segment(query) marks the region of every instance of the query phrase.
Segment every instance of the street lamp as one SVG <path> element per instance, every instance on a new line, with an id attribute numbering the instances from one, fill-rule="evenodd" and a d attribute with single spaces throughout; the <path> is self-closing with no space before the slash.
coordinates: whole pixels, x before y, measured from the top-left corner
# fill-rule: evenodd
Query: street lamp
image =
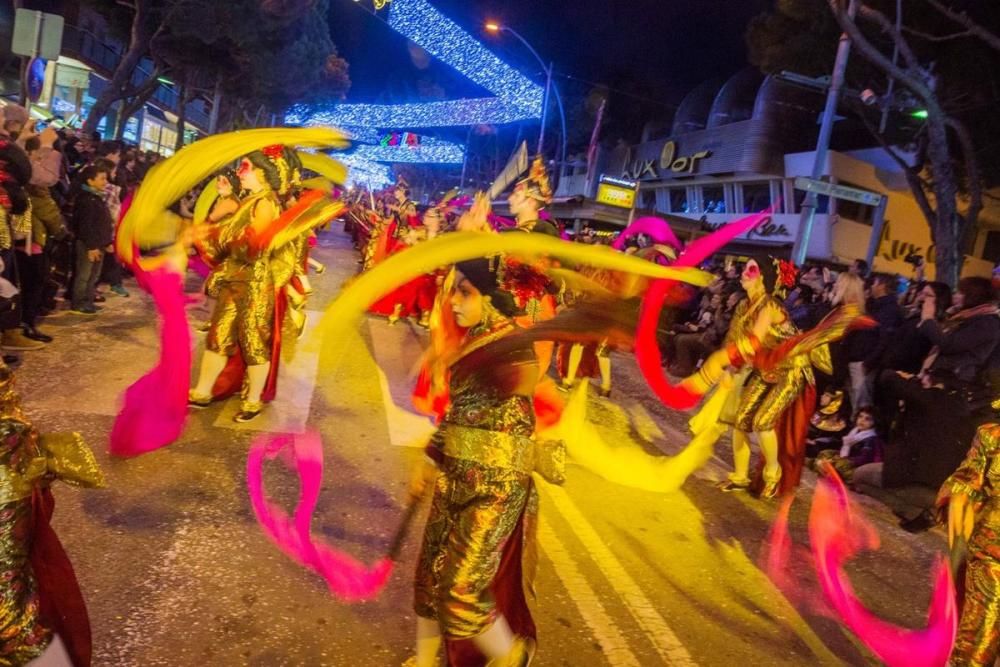
<path id="1" fill-rule="evenodd" d="M 537 153 L 543 155 L 544 139 L 548 111 L 550 91 L 554 92 L 560 113 L 562 132 L 562 137 L 560 159 L 560 164 L 565 163 L 566 155 L 566 126 L 564 110 L 560 94 L 552 79 L 553 75 L 553 63 L 546 64 L 539 54 L 523 36 L 513 29 L 493 21 L 489 21 L 484 24 L 485 31 L 495 34 L 503 32 L 509 33 L 519 40 L 538 61 L 546 75 L 546 83 Z"/>

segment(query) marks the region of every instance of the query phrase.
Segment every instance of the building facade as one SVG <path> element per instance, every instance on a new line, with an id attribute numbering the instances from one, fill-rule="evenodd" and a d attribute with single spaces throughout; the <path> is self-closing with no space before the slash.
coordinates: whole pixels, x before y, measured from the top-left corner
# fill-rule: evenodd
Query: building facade
<path id="1" fill-rule="evenodd" d="M 641 212 L 665 216 L 689 236 L 772 206 L 774 210 L 768 221 L 741 239 L 741 246 L 789 247 L 797 238 L 805 192 L 795 188 L 796 178 L 812 176 L 821 95 L 749 69 L 721 84 L 707 83 L 691 92 L 678 108 L 671 123 L 662 127 L 662 136 L 650 136 L 639 144 L 602 152 L 596 172 L 639 182 L 637 207 Z M 864 141 L 852 136 L 847 123 L 838 123 L 831 145 L 838 149 L 828 152 L 822 180 L 886 196 L 887 206 L 872 269 L 910 276 L 914 270 L 911 260 L 918 255 L 928 260 L 927 275 L 933 277 L 934 251 L 928 226 L 899 167 L 880 149 L 864 148 Z M 875 207 L 821 195 L 807 251 L 808 258 L 845 264 L 866 257 L 873 230 Z M 998 211 L 987 209 L 983 214 L 973 254 L 966 256 L 962 275 L 989 275 L 997 258 L 983 259 L 995 244 L 1000 251 L 1000 240 L 990 226 L 1000 227 Z M 566 179 L 566 188 L 578 188 L 592 196 L 594 184 L 581 182 L 579 174 Z"/>

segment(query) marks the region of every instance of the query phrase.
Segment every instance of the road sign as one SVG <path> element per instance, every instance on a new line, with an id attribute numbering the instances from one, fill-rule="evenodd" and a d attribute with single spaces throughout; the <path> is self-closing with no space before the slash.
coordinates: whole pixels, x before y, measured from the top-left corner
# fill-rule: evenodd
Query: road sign
<path id="1" fill-rule="evenodd" d="M 884 196 L 877 193 L 818 180 L 800 177 L 795 179 L 794 185 L 796 189 L 808 192 L 814 192 L 819 195 L 825 195 L 837 199 L 852 201 L 858 203 L 877 207 L 881 202 Z"/>
<path id="2" fill-rule="evenodd" d="M 15 54 L 30 57 L 39 57 L 49 60 L 57 60 L 61 53 L 64 22 L 63 16 L 20 8 L 16 10 L 14 29 L 11 45 L 11 51 Z"/>

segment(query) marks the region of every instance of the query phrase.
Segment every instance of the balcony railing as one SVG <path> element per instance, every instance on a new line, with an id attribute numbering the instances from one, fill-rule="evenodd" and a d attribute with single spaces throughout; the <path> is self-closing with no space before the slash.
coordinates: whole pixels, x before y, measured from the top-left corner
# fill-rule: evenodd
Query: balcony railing
<path id="1" fill-rule="evenodd" d="M 63 44 L 64 51 L 89 65 L 106 78 L 110 78 L 122 57 L 121 51 L 101 40 L 90 32 L 75 26 L 67 24 L 64 29 Z M 178 91 L 169 86 L 161 84 L 155 91 L 152 98 L 157 104 L 176 114 L 180 108 L 180 100 Z M 206 132 L 209 125 L 209 115 L 202 100 L 197 100 L 188 103 L 186 107 L 186 121 L 196 126 Z M 147 59 L 143 59 L 133 73 L 131 83 L 136 86 L 147 80 L 152 73 L 152 63 Z"/>

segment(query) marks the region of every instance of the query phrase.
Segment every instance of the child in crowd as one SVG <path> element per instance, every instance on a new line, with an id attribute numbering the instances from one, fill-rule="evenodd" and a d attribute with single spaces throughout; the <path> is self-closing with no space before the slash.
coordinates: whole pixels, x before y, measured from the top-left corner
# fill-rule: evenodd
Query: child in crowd
<path id="1" fill-rule="evenodd" d="M 855 425 L 842 439 L 839 451 L 831 449 L 820 451 L 815 460 L 815 468 L 821 472 L 823 468 L 820 464 L 825 461 L 831 465 L 845 481 L 850 481 L 856 468 L 863 465 L 882 461 L 882 444 L 876 432 L 874 411 L 869 405 L 861 408 L 855 413 L 854 420 Z"/>
<path id="2" fill-rule="evenodd" d="M 827 389 L 820 397 L 818 406 L 810 421 L 806 442 L 806 456 L 811 459 L 817 457 L 821 451 L 840 448 L 842 437 L 847 433 L 849 425 L 845 417 L 844 402 L 844 392 L 837 390 Z"/>

